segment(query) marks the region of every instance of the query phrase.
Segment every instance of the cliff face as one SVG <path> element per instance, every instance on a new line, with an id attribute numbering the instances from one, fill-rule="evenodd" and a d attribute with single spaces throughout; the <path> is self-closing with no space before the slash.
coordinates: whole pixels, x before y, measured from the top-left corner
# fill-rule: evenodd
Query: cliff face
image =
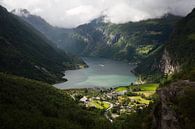
<path id="1" fill-rule="evenodd" d="M 193 112 L 190 111 L 195 108 L 194 102 L 189 102 L 190 99 L 195 99 L 193 93 L 194 95 L 195 87 L 195 82 L 183 81 L 177 81 L 179 82 L 175 82 L 165 87 L 159 89 L 157 92 L 160 98 L 160 100 L 158 104 L 156 106 L 154 112 L 153 124 L 155 129 L 193 129 L 195 125 L 191 124 L 194 122 L 194 119 L 192 119 L 194 116 Z M 189 106 L 184 104 L 187 103 L 192 106 L 191 107 L 187 107 Z"/>
<path id="2" fill-rule="evenodd" d="M 167 50 L 166 48 L 163 53 L 162 60 L 161 58 L 160 64 L 160 68 L 161 70 L 160 71 L 165 74 L 167 75 L 171 75 L 175 73 L 180 71 L 180 66 L 178 62 L 173 60 L 170 54 Z"/>
<path id="3" fill-rule="evenodd" d="M 159 49 L 149 56 L 139 64 L 138 65 L 137 70 L 136 68 L 137 73 L 142 75 L 146 78 L 143 79 L 149 80 L 148 77 L 151 76 L 153 81 L 157 74 L 158 76 L 159 77 L 155 80 L 160 80 L 163 76 L 164 75 L 173 75 L 177 78 L 186 80 L 184 79 L 194 80 L 195 76 L 195 25 L 195 8 L 191 13 L 179 21 L 175 26 L 174 31 L 173 31 L 169 40 L 162 48 L 163 49 Z"/>
<path id="4" fill-rule="evenodd" d="M 181 71 L 186 71 L 190 72 L 194 69 L 195 65 L 195 44 L 194 46 L 195 40 L 195 8 L 192 12 L 180 21 L 178 22 L 170 40 L 165 46 L 165 49 L 162 57 L 161 64 L 162 66 L 161 71 L 166 74 L 172 74 L 177 73 Z"/>

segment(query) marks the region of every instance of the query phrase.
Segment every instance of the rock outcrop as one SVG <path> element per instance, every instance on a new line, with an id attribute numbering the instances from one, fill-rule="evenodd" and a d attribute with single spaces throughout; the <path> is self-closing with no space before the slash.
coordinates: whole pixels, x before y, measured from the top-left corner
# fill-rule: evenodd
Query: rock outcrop
<path id="1" fill-rule="evenodd" d="M 171 84 L 168 86 L 160 88 L 157 92 L 160 98 L 160 99 L 159 103 L 155 106 L 154 113 L 153 123 L 154 125 L 154 129 L 183 129 L 185 123 L 179 116 L 183 114 L 181 112 L 175 111 L 175 107 L 176 109 L 178 106 L 177 98 L 185 95 L 185 89 L 190 88 L 195 88 L 195 82 L 190 82 L 187 80 L 183 80 L 181 81 L 175 82 Z"/>
<path id="2" fill-rule="evenodd" d="M 175 73 L 180 71 L 180 67 L 179 63 L 178 63 L 172 59 L 172 58 L 167 50 L 165 49 L 160 63 L 161 67 L 160 68 L 162 73 L 166 74 L 167 75 L 171 75 Z"/>

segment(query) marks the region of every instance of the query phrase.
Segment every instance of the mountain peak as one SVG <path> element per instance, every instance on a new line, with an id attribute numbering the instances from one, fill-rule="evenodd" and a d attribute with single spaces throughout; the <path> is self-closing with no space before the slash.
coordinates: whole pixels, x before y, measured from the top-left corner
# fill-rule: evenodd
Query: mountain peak
<path id="1" fill-rule="evenodd" d="M 193 8 L 192 12 L 194 12 L 195 14 L 195 8 Z"/>
<path id="2" fill-rule="evenodd" d="M 2 21 L 7 17 L 8 13 L 7 9 L 0 5 L 0 23 Z"/>
<path id="3" fill-rule="evenodd" d="M 173 13 L 167 13 L 163 15 L 162 18 L 166 18 L 167 19 L 172 18 L 176 18 L 174 17 L 180 18 L 178 17 L 182 18 L 182 16 L 171 14 Z"/>
<path id="4" fill-rule="evenodd" d="M 16 15 L 24 17 L 28 17 L 30 14 L 30 12 L 26 9 L 15 9 L 10 12 Z"/>
<path id="5" fill-rule="evenodd" d="M 7 9 L 0 5 L 0 11 L 6 11 L 7 13 Z"/>
<path id="6" fill-rule="evenodd" d="M 7 9 L 3 7 L 0 5 L 0 17 L 1 17 L 8 13 Z"/>
<path id="7" fill-rule="evenodd" d="M 189 13 L 187 17 L 195 17 L 195 8 L 190 12 L 192 13 Z"/>
<path id="8" fill-rule="evenodd" d="M 103 23 L 105 21 L 105 17 L 107 16 L 101 16 L 99 17 L 98 17 L 91 21 L 93 23 L 99 24 L 97 23 Z"/>

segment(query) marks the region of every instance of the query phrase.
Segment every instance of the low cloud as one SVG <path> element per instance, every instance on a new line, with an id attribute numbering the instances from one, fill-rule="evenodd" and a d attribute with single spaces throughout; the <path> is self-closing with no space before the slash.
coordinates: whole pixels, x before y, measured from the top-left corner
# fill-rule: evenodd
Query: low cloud
<path id="1" fill-rule="evenodd" d="M 70 0 L 72 1 L 64 0 L 0 0 L 0 4 L 4 6 L 10 10 L 14 9 L 21 8 L 27 9 L 33 14 L 39 15 L 45 19 L 53 25 L 68 28 L 75 27 L 82 24 L 87 23 L 96 18 L 102 15 L 106 15 L 108 20 L 114 23 L 124 23 L 130 21 L 137 21 L 152 18 L 160 17 L 167 13 L 171 13 L 177 15 L 185 15 L 191 11 L 195 6 L 195 0 Z"/>

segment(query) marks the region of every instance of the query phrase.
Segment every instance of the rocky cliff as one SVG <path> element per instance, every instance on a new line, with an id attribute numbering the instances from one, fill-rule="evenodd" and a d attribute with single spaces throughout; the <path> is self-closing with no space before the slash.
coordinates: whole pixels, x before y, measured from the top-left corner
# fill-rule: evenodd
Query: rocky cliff
<path id="1" fill-rule="evenodd" d="M 189 74 L 193 71 L 194 71 L 195 65 L 195 44 L 194 46 L 195 40 L 195 8 L 193 11 L 184 18 L 178 22 L 175 29 L 174 30 L 170 40 L 165 46 L 165 49 L 161 60 L 162 72 L 166 74 L 172 74 L 176 73 L 185 72 Z"/>
<path id="2" fill-rule="evenodd" d="M 160 66 L 161 72 L 167 75 L 171 75 L 180 71 L 180 67 L 181 67 L 179 63 L 175 61 L 173 60 L 175 59 L 172 59 L 169 52 L 165 49 L 163 53 L 162 58 L 160 64 Z"/>
<path id="3" fill-rule="evenodd" d="M 147 58 L 140 63 L 136 69 L 137 73 L 143 75 L 147 80 L 149 76 L 153 76 L 152 80 L 157 77 L 159 78 L 157 80 L 161 78 L 165 75 L 173 75 L 180 79 L 187 79 L 194 80 L 195 76 L 195 44 L 194 46 L 195 40 L 195 8 L 192 12 L 182 19 L 176 24 L 174 29 L 169 40 L 162 48 L 157 50 L 154 54 L 150 54 Z"/>
<path id="4" fill-rule="evenodd" d="M 194 117 L 195 117 L 193 113 L 194 113 L 195 103 L 193 100 L 195 99 L 194 97 L 195 89 L 195 82 L 191 82 L 187 80 L 181 80 L 183 81 L 179 81 L 172 83 L 165 87 L 160 88 L 157 92 L 160 98 L 159 102 L 156 106 L 153 114 L 154 114 L 153 120 L 154 128 L 157 129 L 192 129 L 195 127 L 193 123 L 194 123 Z M 189 105 L 184 105 L 187 103 Z"/>

